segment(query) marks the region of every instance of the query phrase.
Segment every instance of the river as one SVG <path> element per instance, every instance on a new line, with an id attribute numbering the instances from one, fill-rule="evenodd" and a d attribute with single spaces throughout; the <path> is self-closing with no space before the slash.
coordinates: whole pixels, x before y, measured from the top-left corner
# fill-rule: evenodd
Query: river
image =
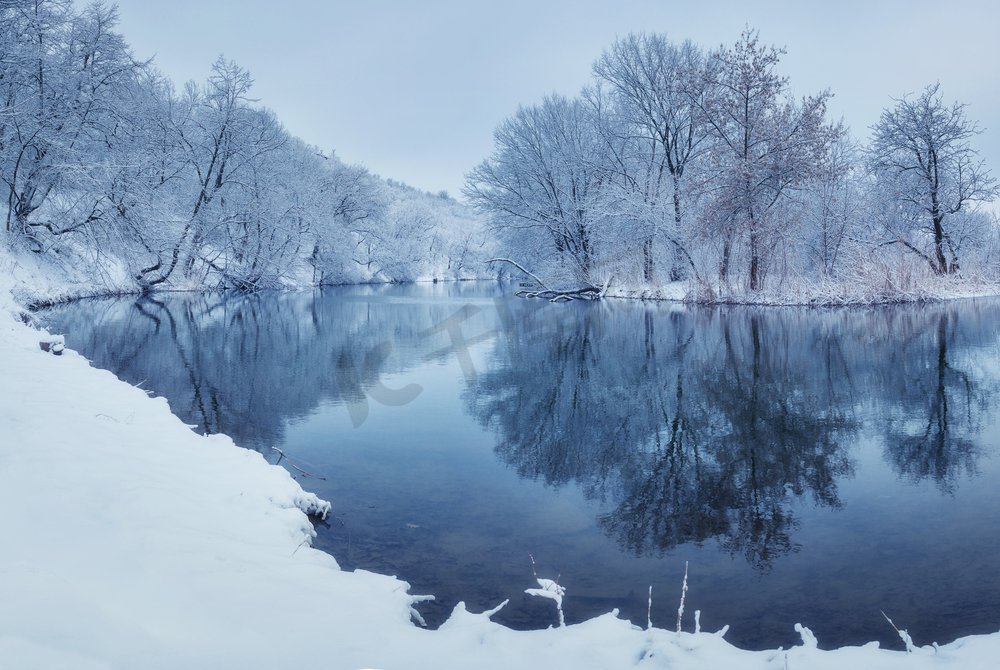
<path id="1" fill-rule="evenodd" d="M 44 310 L 41 319 L 96 365 L 169 400 L 172 410 L 200 432 L 222 432 L 287 468 L 307 488 L 333 503 L 333 516 L 317 526 L 316 547 L 331 552 L 342 566 L 394 574 L 438 598 L 419 607 L 431 626 L 439 625 L 459 600 L 475 612 L 511 600 L 495 619 L 518 629 L 555 625 L 553 602 L 523 594 L 533 583 L 532 570 L 567 587 L 564 612 L 569 623 L 617 609 L 642 626 L 652 585 L 652 622 L 659 627 L 674 628 L 686 562 L 689 573 L 683 627 L 693 631 L 695 609 L 705 630 L 731 625 L 727 639 L 748 649 L 796 645 L 795 622 L 811 627 L 823 648 L 876 640 L 893 649 L 901 644 L 881 610 L 921 644 L 1000 629 L 1000 299 L 858 309 L 710 307 L 628 301 L 558 304 L 510 297 L 510 288 L 493 283 L 462 283 L 342 287 L 298 293 L 161 294 L 147 297 L 85 300 Z"/>

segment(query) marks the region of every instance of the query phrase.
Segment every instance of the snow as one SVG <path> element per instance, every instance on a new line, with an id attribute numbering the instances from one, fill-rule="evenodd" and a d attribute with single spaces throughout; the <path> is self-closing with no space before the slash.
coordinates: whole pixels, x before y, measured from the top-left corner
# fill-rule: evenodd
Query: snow
<path id="1" fill-rule="evenodd" d="M 222 436 L 198 436 L 171 414 L 167 403 L 92 367 L 69 348 L 60 357 L 42 351 L 37 344 L 54 336 L 21 323 L 19 306 L 9 295 L 10 274 L 0 273 L 0 507 L 0 669 L 217 668 L 546 668 L 591 668 L 880 669 L 997 668 L 1000 657 L 1000 634 L 967 637 L 940 647 L 888 650 L 872 645 L 822 651 L 806 626 L 796 625 L 804 644 L 789 650 L 745 651 L 733 647 L 718 633 L 641 629 L 611 613 L 579 624 L 525 632 L 512 631 L 488 619 L 496 610 L 476 615 L 461 605 L 438 631 L 428 631 L 412 623 L 411 608 L 416 600 L 404 581 L 366 571 L 342 571 L 333 557 L 309 547 L 312 530 L 306 514 L 326 512 L 327 504 L 303 490 L 287 472 Z M 538 578 L 539 595 L 563 597 L 563 586 Z M 685 630 L 695 630 L 694 620 L 683 621 Z"/>
<path id="2" fill-rule="evenodd" d="M 565 596 L 566 589 L 555 581 L 548 579 L 535 577 L 540 588 L 527 588 L 524 592 L 529 595 L 553 600 L 557 609 L 558 619 L 558 623 L 560 627 L 565 627 L 565 621 L 562 606 L 563 597 Z"/>
<path id="3" fill-rule="evenodd" d="M 676 281 L 657 286 L 629 285 L 612 286 L 605 295 L 610 298 L 618 298 L 660 301 L 778 306 L 866 306 L 879 304 L 930 302 L 1000 295 L 1000 283 L 976 277 L 925 277 L 918 286 L 902 289 L 881 281 L 816 281 L 799 278 L 775 288 L 753 291 L 739 288 L 723 290 L 719 287 L 713 287 L 714 294 L 706 294 L 705 288 L 692 281 Z"/>

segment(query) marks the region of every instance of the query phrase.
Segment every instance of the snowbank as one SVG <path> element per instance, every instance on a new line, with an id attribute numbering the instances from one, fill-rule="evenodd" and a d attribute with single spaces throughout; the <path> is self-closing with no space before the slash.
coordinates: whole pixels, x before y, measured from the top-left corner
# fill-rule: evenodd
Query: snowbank
<path id="1" fill-rule="evenodd" d="M 804 630 L 802 647 L 754 653 L 735 649 L 718 634 L 639 629 L 611 614 L 564 628 L 515 633 L 460 606 L 443 628 L 430 632 L 411 624 L 409 585 L 394 578 L 361 571 L 343 572 L 332 557 L 309 547 L 312 531 L 306 513 L 322 513 L 327 505 L 302 489 L 283 469 L 267 464 L 258 453 L 236 447 L 226 436 L 199 437 L 170 413 L 168 405 L 98 369 L 70 350 L 57 357 L 38 348 L 46 335 L 21 323 L 0 274 L 0 539 L 0 669 L 83 668 L 487 668 L 813 668 L 996 668 L 1000 654 L 1000 634 L 964 638 L 939 649 L 920 647 L 910 654 L 869 646 L 821 652 Z"/>
<path id="2" fill-rule="evenodd" d="M 611 286 L 606 297 L 645 300 L 655 300 L 712 304 L 728 304 L 774 306 L 867 306 L 885 304 L 930 302 L 1000 295 L 1000 284 L 977 277 L 946 277 L 925 277 L 919 285 L 900 287 L 882 279 L 875 281 L 792 281 L 786 286 L 752 292 L 744 288 L 734 288 L 721 292 L 717 286 L 710 291 L 692 281 L 677 281 L 657 286 L 629 285 Z"/>

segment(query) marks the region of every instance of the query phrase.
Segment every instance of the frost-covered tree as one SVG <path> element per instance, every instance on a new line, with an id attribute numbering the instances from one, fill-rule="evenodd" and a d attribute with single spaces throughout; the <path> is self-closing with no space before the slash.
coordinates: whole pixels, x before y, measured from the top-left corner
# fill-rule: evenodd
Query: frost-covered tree
<path id="1" fill-rule="evenodd" d="M 467 195 L 492 221 L 509 253 L 548 277 L 557 274 L 563 260 L 571 257 L 578 272 L 574 279 L 592 284 L 615 274 L 650 285 L 655 282 L 655 267 L 669 268 L 668 279 L 693 278 L 699 294 L 711 300 L 715 294 L 702 268 L 716 262 L 723 289 L 731 289 L 731 269 L 745 262 L 747 287 L 757 292 L 771 268 L 784 275 L 811 267 L 801 250 L 803 240 L 820 256 L 819 274 L 830 275 L 839 258 L 854 206 L 848 203 L 856 174 L 830 154 L 835 145 L 847 143 L 844 128 L 826 121 L 827 92 L 796 100 L 789 95 L 787 79 L 776 72 L 783 51 L 762 45 L 757 34 L 748 28 L 735 45 L 707 55 L 692 43 L 674 44 L 661 35 L 631 35 L 614 43 L 593 65 L 594 81 L 577 99 L 548 98 L 539 106 L 523 108 L 496 130 L 494 154 L 469 175 Z"/>
<path id="2" fill-rule="evenodd" d="M 243 208 L 254 196 L 249 192 L 260 185 L 254 183 L 266 154 L 276 151 L 288 138 L 271 112 L 250 106 L 249 92 L 253 81 L 248 72 L 236 64 L 220 57 L 212 67 L 212 74 L 203 88 L 189 83 L 169 120 L 172 139 L 182 149 L 184 178 L 180 203 L 183 223 L 168 248 L 155 250 L 151 264 L 139 270 L 136 279 L 144 288 L 150 288 L 171 278 L 178 268 L 189 280 L 197 272 L 205 272 L 219 260 L 219 254 L 227 254 L 223 262 L 242 262 L 247 240 L 233 239 L 230 222 L 243 227 L 243 235 L 249 235 L 252 215 Z"/>
<path id="3" fill-rule="evenodd" d="M 116 8 L 97 2 L 77 13 L 71 2 L 63 0 L 16 0 L 0 4 L 0 181 L 6 206 L 5 231 L 29 241 L 34 251 L 44 251 L 50 238 L 78 231 L 104 219 L 109 208 L 97 185 L 106 175 L 107 154 L 103 150 L 117 143 L 117 134 L 127 112 L 121 101 L 129 99 L 143 65 L 134 61 L 122 37 L 113 31 L 117 20 Z"/>
<path id="4" fill-rule="evenodd" d="M 642 240 L 644 281 L 652 282 L 654 269 L 653 248 L 657 232 L 662 230 L 681 255 L 694 267 L 684 239 L 685 172 L 706 150 L 709 127 L 702 112 L 706 83 L 706 59 L 702 50 L 690 42 L 674 44 L 661 34 L 631 34 L 614 43 L 594 64 L 593 71 L 599 83 L 606 83 L 612 90 L 613 107 L 605 114 L 606 122 L 601 124 L 610 150 L 609 168 L 627 194 L 625 200 L 641 208 L 636 215 L 646 220 Z M 679 276 L 676 266 L 671 273 L 673 280 Z"/>
<path id="5" fill-rule="evenodd" d="M 748 288 L 753 291 L 762 288 L 773 243 L 781 233 L 787 218 L 774 216 L 792 190 L 805 185 L 816 171 L 830 142 L 840 131 L 826 122 L 826 105 L 831 93 L 825 92 L 796 101 L 788 95 L 788 79 L 778 74 L 777 69 L 783 50 L 762 45 L 756 32 L 746 29 L 733 47 L 718 50 L 713 54 L 712 91 L 706 98 L 705 111 L 715 139 L 712 156 L 717 173 L 714 179 L 714 228 L 722 238 L 722 250 L 719 268 L 720 281 L 728 284 L 734 245 L 741 239 L 747 240 Z"/>
<path id="6" fill-rule="evenodd" d="M 480 276 L 493 245 L 488 244 L 486 230 L 469 210 L 445 194 L 429 194 L 397 182 L 391 182 L 385 191 L 387 208 L 382 217 L 361 222 L 353 228 L 356 238 L 354 261 L 365 269 L 371 278 L 386 281 L 405 281 L 425 279 L 462 279 Z"/>
<path id="7" fill-rule="evenodd" d="M 407 238 L 407 215 L 387 216 L 394 201 L 384 181 L 355 166 L 348 166 L 291 137 L 273 114 L 251 97 L 252 76 L 238 64 L 219 57 L 205 83 L 191 82 L 179 91 L 148 62 L 137 61 L 116 29 L 117 13 L 113 6 L 99 1 L 78 9 L 71 0 L 11 0 L 0 3 L 0 199 L 5 205 L 2 243 L 34 252 L 76 276 L 115 289 L 153 290 L 163 287 L 238 287 L 247 290 L 293 284 L 457 276 L 476 263 L 470 244 L 482 245 L 480 221 L 450 197 L 419 196 L 430 230 L 416 239 Z M 367 269 L 354 262 L 358 245 L 368 246 L 384 262 Z M 395 241 L 413 241 L 413 254 L 401 254 Z M 458 228 L 464 232 L 466 245 L 456 244 Z"/>
<path id="8" fill-rule="evenodd" d="M 356 252 L 363 243 L 365 231 L 383 219 L 387 204 L 386 190 L 383 183 L 361 166 L 345 165 L 334 155 L 329 156 L 312 150 L 311 160 L 318 158 L 323 163 L 319 168 L 305 172 L 306 181 L 302 185 L 304 202 L 320 206 L 304 207 L 312 218 L 309 226 L 311 243 L 308 260 L 311 271 L 311 282 L 318 285 L 340 283 L 370 278 L 370 273 L 361 274 L 356 267 Z"/>
<path id="9" fill-rule="evenodd" d="M 899 243 L 925 260 L 936 274 L 955 272 L 959 267 L 959 252 L 962 242 L 961 228 L 953 225 L 960 213 L 974 211 L 982 203 L 994 199 L 998 192 L 996 182 L 969 141 L 981 132 L 976 123 L 966 118 L 965 105 L 958 103 L 946 104 L 937 83 L 926 87 L 919 96 L 904 96 L 883 112 L 879 122 L 873 128 L 873 137 L 869 155 L 870 165 L 883 190 L 892 194 L 900 212 L 897 221 L 905 222 L 903 226 L 890 230 L 892 242 Z"/>
<path id="10" fill-rule="evenodd" d="M 866 186 L 864 175 L 862 154 L 858 146 L 843 135 L 830 145 L 830 149 L 820 160 L 809 183 L 801 194 L 801 233 L 803 246 L 806 251 L 802 260 L 804 268 L 814 268 L 820 278 L 831 278 L 837 276 L 848 261 L 851 246 L 860 235 L 858 230 Z"/>
<path id="11" fill-rule="evenodd" d="M 473 205 L 492 216 L 495 231 L 506 239 L 520 259 L 547 263 L 553 271 L 584 284 L 594 283 L 595 237 L 601 219 L 595 210 L 603 173 L 591 116 L 580 100 L 553 95 L 548 97 L 539 105 L 520 108 L 515 115 L 501 123 L 494 135 L 495 149 L 492 155 L 469 174 L 465 194 Z"/>

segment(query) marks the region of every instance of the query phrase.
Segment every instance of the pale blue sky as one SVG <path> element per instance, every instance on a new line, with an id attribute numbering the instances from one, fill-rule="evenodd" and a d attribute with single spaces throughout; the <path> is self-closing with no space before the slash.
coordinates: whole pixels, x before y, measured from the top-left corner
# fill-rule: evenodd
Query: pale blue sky
<path id="1" fill-rule="evenodd" d="M 977 142 L 993 171 L 1000 171 L 999 6 L 985 0 L 930 1 L 762 2 L 647 0 L 590 1 L 582 0 L 427 1 L 423 2 L 315 0 L 280 2 L 260 0 L 119 0 L 122 30 L 139 56 L 156 55 L 157 66 L 177 82 L 204 78 L 220 52 L 249 69 L 256 79 L 254 95 L 275 111 L 293 134 L 381 174 L 427 190 L 458 193 L 465 173 L 490 153 L 494 126 L 522 103 L 533 103 L 549 92 L 575 94 L 588 80 L 592 62 L 616 37 L 635 31 L 664 32 L 677 41 L 689 38 L 710 48 L 735 41 L 746 23 L 760 30 L 763 41 L 788 48 L 783 67 L 797 95 L 829 88 L 836 94 L 831 107 L 862 139 L 890 99 L 940 79 L 945 97 L 969 103 L 969 114 L 988 130 Z"/>

